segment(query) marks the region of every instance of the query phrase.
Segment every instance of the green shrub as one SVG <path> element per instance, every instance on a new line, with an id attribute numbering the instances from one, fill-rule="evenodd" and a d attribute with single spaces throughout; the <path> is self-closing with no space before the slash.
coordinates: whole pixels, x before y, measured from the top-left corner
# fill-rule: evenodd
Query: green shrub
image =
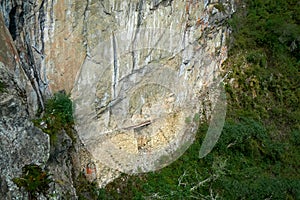
<path id="1" fill-rule="evenodd" d="M 73 115 L 73 109 L 72 102 L 69 97 L 69 95 L 67 95 L 64 93 L 55 93 L 53 97 L 46 102 L 45 115 L 49 117 L 53 117 L 56 123 L 63 124 L 71 124 L 74 122 Z"/>
<path id="2" fill-rule="evenodd" d="M 229 58 L 224 65 L 229 70 L 233 71 L 228 78 L 235 81 L 231 84 L 226 85 L 226 89 L 229 95 L 228 101 L 229 105 L 229 116 L 235 117 L 244 113 L 254 118 L 262 120 L 266 124 L 271 127 L 277 127 L 273 130 L 279 134 L 286 134 L 293 129 L 298 127 L 300 123 L 300 101 L 299 103 L 300 96 L 299 92 L 300 76 L 299 72 L 300 62 L 300 37 L 299 19 L 300 13 L 300 3 L 294 0 L 280 0 L 275 2 L 271 0 L 250 0 L 246 2 L 246 7 L 240 7 L 229 22 L 232 29 L 232 35 L 233 41 L 230 45 Z"/>
<path id="3" fill-rule="evenodd" d="M 37 195 L 42 193 L 42 194 L 46 195 L 50 186 L 49 185 L 52 181 L 49 176 L 50 176 L 47 171 L 42 170 L 42 168 L 37 165 L 31 164 L 33 165 L 25 165 L 22 169 L 22 176 L 19 178 L 14 178 L 13 181 L 18 187 L 23 188 L 28 192 L 28 198 L 31 199 L 37 199 Z"/>
<path id="4" fill-rule="evenodd" d="M 72 128 L 74 124 L 73 113 L 73 105 L 71 100 L 68 95 L 63 92 L 58 92 L 60 93 L 55 93 L 52 98 L 48 99 L 45 104 L 45 110 L 44 115 L 40 118 L 32 121 L 34 122 L 36 126 L 40 127 L 46 133 L 50 135 L 50 140 L 51 144 L 55 144 L 57 139 L 57 134 L 63 130 L 68 134 L 70 138 L 74 141 L 77 139 L 74 135 L 73 130 Z"/>

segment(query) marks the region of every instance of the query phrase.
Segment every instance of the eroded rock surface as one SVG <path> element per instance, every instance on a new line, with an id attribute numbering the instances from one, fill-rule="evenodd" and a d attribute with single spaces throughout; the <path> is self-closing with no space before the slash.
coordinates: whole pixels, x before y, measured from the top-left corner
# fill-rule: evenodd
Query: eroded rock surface
<path id="1" fill-rule="evenodd" d="M 165 166 L 180 156 L 193 141 L 198 122 L 193 119 L 198 115 L 203 116 L 200 112 L 203 108 L 200 102 L 207 93 L 213 82 L 219 81 L 218 76 L 221 64 L 226 59 L 227 53 L 225 41 L 229 31 L 222 24 L 232 11 L 232 2 L 177 1 L 135 1 L 127 2 L 121 1 L 99 2 L 90 0 L 88 4 L 86 34 L 87 56 L 82 66 L 74 87 L 72 94 L 76 107 L 75 114 L 77 121 L 77 130 L 83 142 L 95 158 L 113 168 L 126 173 L 134 173 L 152 171 Z"/>
<path id="2" fill-rule="evenodd" d="M 218 76 L 221 64 L 226 59 L 227 51 L 225 42 L 229 29 L 222 23 L 234 12 L 234 0 L 133 0 L 129 1 L 113 0 L 75 0 L 56 1 L 50 0 L 4 0 L 0 2 L 6 25 L 9 29 L 19 54 L 20 63 L 32 86 L 28 94 L 30 113 L 34 114 L 38 108 L 43 108 L 44 97 L 51 92 L 65 90 L 72 93 L 75 106 L 76 127 L 81 140 L 93 158 L 92 162 L 97 166 L 97 178 L 101 186 L 114 178 L 114 172 L 103 172 L 104 164 L 116 170 L 129 173 L 145 172 L 161 168 L 179 157 L 193 140 L 198 120 L 193 119 L 205 117 L 201 113 L 208 111 L 201 101 L 206 97 L 214 108 L 214 95 L 208 95 L 208 91 L 214 83 L 219 81 Z"/>
<path id="3" fill-rule="evenodd" d="M 0 168 L 0 199 L 24 199 L 27 195 L 14 184 L 12 180 L 14 178 L 20 177 L 22 174 L 22 167 L 31 164 L 36 164 L 44 167 L 49 155 L 49 137 L 39 129 L 33 126 L 33 124 L 30 120 L 28 108 L 28 96 L 30 96 L 29 91 L 34 92 L 34 89 L 32 88 L 28 79 L 20 66 L 19 59 L 9 34 L 5 27 L 1 15 L 0 18 L 0 35 L 1 51 L 0 58 L 0 80 L 1 84 L 0 89 Z"/>

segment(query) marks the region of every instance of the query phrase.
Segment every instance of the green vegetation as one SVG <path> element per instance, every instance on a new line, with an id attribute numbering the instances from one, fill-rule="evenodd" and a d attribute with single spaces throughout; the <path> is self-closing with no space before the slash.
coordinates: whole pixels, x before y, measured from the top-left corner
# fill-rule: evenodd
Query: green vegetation
<path id="1" fill-rule="evenodd" d="M 231 71 L 226 81 L 228 108 L 226 122 L 221 137 L 212 152 L 202 159 L 198 158 L 200 147 L 208 128 L 205 123 L 200 126 L 195 143 L 178 160 L 167 167 L 155 172 L 133 176 L 124 175 L 100 190 L 98 199 L 221 199 L 300 199 L 300 153 L 299 149 L 300 139 L 300 6 L 299 0 L 244 0 L 246 6 L 240 5 L 238 11 L 229 22 L 232 29 L 232 41 L 228 41 L 230 48 L 229 57 L 223 66 L 226 72 Z"/>
<path id="2" fill-rule="evenodd" d="M 47 171 L 42 170 L 42 168 L 37 165 L 31 164 L 33 165 L 27 165 L 22 168 L 22 176 L 19 178 L 14 178 L 13 181 L 19 188 L 24 188 L 28 193 L 28 198 L 29 200 L 33 200 L 37 199 L 38 194 L 42 194 L 46 195 L 50 186 L 48 185 L 53 181 L 48 177 L 50 176 Z"/>
<path id="3" fill-rule="evenodd" d="M 250 118 L 242 118 L 236 122 L 230 121 L 226 122 L 222 135 L 214 150 L 203 159 L 198 158 L 200 146 L 207 130 L 207 126 L 203 125 L 199 128 L 197 141 L 187 150 L 183 156 L 169 166 L 156 172 L 134 176 L 124 175 L 101 190 L 99 199 L 167 199 L 192 199 L 196 198 L 205 199 L 212 199 L 211 196 L 223 199 L 265 199 L 271 197 L 274 199 L 297 199 L 300 195 L 299 163 L 297 163 L 299 156 L 298 148 L 294 139 L 300 137 L 299 132 L 292 138 L 285 143 L 275 142 L 273 141 L 262 124 Z"/>
<path id="4" fill-rule="evenodd" d="M 5 91 L 5 87 L 6 87 L 4 83 L 1 81 L 0 82 L 0 93 L 3 93 Z"/>
<path id="5" fill-rule="evenodd" d="M 63 93 L 55 93 L 53 97 L 47 101 L 46 106 L 45 115 L 49 116 L 54 117 L 55 122 L 59 124 L 60 126 L 58 127 L 63 127 L 67 124 L 73 124 L 74 120 L 73 119 L 73 111 L 72 102 L 69 98 L 69 96 L 62 92 Z"/>
<path id="6" fill-rule="evenodd" d="M 77 195 L 79 200 L 90 199 L 97 199 L 98 195 L 98 187 L 96 182 L 90 182 L 86 179 L 85 175 L 81 172 L 78 176 L 75 182 L 75 187 Z"/>
<path id="7" fill-rule="evenodd" d="M 45 105 L 45 112 L 42 118 L 35 120 L 34 121 L 36 126 L 37 126 L 41 127 L 44 132 L 50 135 L 50 139 L 52 145 L 56 142 L 57 135 L 60 131 L 65 130 L 68 135 L 69 135 L 74 142 L 75 138 L 73 134 L 72 128 L 74 124 L 73 113 L 73 104 L 68 95 L 63 92 L 58 92 L 60 93 L 55 93 L 51 99 L 48 99 Z"/>
<path id="8" fill-rule="evenodd" d="M 214 5 L 215 8 L 220 12 L 221 12 L 225 13 L 226 11 L 224 5 L 222 3 L 218 3 Z"/>
<path id="9" fill-rule="evenodd" d="M 191 124 L 192 120 L 191 117 L 186 117 L 185 120 L 186 125 L 187 124 Z"/>
<path id="10" fill-rule="evenodd" d="M 293 0 L 282 1 L 260 0 L 255 0 L 247 2 L 248 8 L 237 13 L 233 19 L 229 22 L 233 30 L 233 44 L 231 49 L 229 58 L 224 66 L 232 72 L 227 81 L 232 83 L 227 85 L 227 91 L 229 95 L 229 110 L 230 117 L 235 118 L 241 115 L 247 115 L 262 122 L 274 131 L 274 136 L 279 135 L 284 136 L 294 129 L 299 129 L 300 111 L 300 31 L 299 23 L 300 19 L 300 6 L 299 1 Z"/>

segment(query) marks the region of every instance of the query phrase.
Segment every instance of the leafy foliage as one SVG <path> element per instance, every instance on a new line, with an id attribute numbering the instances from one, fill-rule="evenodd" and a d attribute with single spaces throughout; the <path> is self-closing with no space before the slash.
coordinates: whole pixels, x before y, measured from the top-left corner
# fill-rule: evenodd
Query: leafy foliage
<path id="1" fill-rule="evenodd" d="M 62 92 L 63 93 L 55 93 L 53 97 L 47 101 L 46 106 L 45 114 L 48 116 L 50 116 L 54 117 L 55 122 L 63 125 L 66 124 L 71 124 L 74 122 L 73 115 L 73 111 L 72 102 L 69 97 L 69 96 Z"/>
<path id="2" fill-rule="evenodd" d="M 51 99 L 48 99 L 45 105 L 45 112 L 43 117 L 34 121 L 36 126 L 37 126 L 41 127 L 44 132 L 50 134 L 51 144 L 53 144 L 56 142 L 56 138 L 57 134 L 58 133 L 62 130 L 65 130 L 67 134 L 71 137 L 74 142 L 75 138 L 73 134 L 72 127 L 74 125 L 73 112 L 73 104 L 68 95 L 63 92 L 58 92 L 60 93 L 55 93 Z"/>
<path id="3" fill-rule="evenodd" d="M 300 46 L 300 37 L 299 39 L 300 32 L 299 28 L 300 14 L 300 8 L 299 1 L 295 0 L 280 0 L 276 1 L 270 0 L 246 0 L 246 8 L 239 7 L 238 11 L 230 22 L 233 32 L 234 42 L 233 46 L 235 52 L 241 49 L 256 49 L 259 47 L 267 51 L 269 57 L 270 55 L 269 61 L 275 63 L 279 60 L 276 56 L 283 58 L 288 55 L 288 58 L 283 60 L 289 60 L 290 54 L 298 60 L 300 59 Z"/>
<path id="4" fill-rule="evenodd" d="M 227 91 L 229 95 L 229 113 L 232 118 L 242 115 L 250 116 L 259 120 L 263 121 L 268 128 L 273 127 L 274 135 L 285 135 L 292 130 L 300 128 L 300 48 L 300 26 L 299 28 L 300 5 L 299 1 L 293 0 L 282 1 L 262 0 L 247 1 L 246 11 L 241 7 L 239 12 L 231 19 L 229 23 L 234 31 L 232 35 L 234 39 L 232 43 L 229 58 L 224 66 L 227 70 L 232 72 L 228 78 Z"/>
<path id="5" fill-rule="evenodd" d="M 33 165 L 25 165 L 22 169 L 22 176 L 19 178 L 14 178 L 13 181 L 18 187 L 23 188 L 28 192 L 28 198 L 31 199 L 37 199 L 37 195 L 41 193 L 46 194 L 49 188 L 49 185 L 52 181 L 49 176 L 50 176 L 47 171 L 42 170 L 42 168 L 37 165 L 31 164 Z"/>

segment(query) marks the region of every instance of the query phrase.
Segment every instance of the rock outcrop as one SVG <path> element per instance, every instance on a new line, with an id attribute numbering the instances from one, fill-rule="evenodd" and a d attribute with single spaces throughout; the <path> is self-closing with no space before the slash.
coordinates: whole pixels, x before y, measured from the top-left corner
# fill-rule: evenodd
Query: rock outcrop
<path id="1" fill-rule="evenodd" d="M 225 42 L 229 32 L 224 23 L 234 11 L 234 0 L 133 0 L 129 1 L 115 0 L 58 1 L 52 0 L 1 0 L 0 7 L 4 18 L 4 22 L 11 36 L 1 28 L 1 40 L 7 50 L 1 50 L 2 77 L 12 77 L 13 82 L 6 78 L 4 82 L 9 88 L 15 88 L 0 94 L 1 98 L 2 115 L 1 123 L 10 118 L 17 120 L 22 119 L 22 124 L 14 126 L 14 120 L 9 122 L 11 127 L 24 127 L 17 130 L 35 130 L 24 134 L 34 138 L 30 142 L 40 141 L 36 157 L 28 160 L 33 163 L 45 163 L 48 153 L 48 137 L 30 124 L 29 116 L 34 116 L 38 109 L 43 110 L 45 98 L 57 91 L 64 90 L 72 95 L 75 105 L 76 128 L 79 136 L 78 140 L 83 142 L 84 148 L 81 149 L 80 144 L 55 147 L 60 151 L 54 163 L 48 163 L 51 172 L 56 173 L 55 177 L 59 178 L 59 173 L 67 174 L 63 182 L 70 184 L 69 189 L 56 183 L 59 192 L 66 190 L 75 198 L 76 194 L 71 176 L 77 175 L 82 170 L 87 172 L 87 163 L 92 163 L 96 170 L 90 180 L 97 179 L 100 185 L 104 185 L 115 177 L 118 171 L 129 173 L 147 172 L 161 168 L 173 161 L 184 152 L 193 141 L 198 122 L 204 117 L 213 118 L 215 105 L 226 105 L 215 103 L 221 91 L 212 86 L 220 82 L 219 75 L 221 63 L 226 59 L 227 51 Z M 0 184 L 9 185 L 1 188 L 14 188 L 7 175 Z M 9 114 L 10 102 L 17 106 L 17 115 Z M 74 161 L 76 153 L 83 153 L 87 148 L 88 156 L 83 155 L 81 159 Z M 21 137 L 10 136 L 9 141 L 18 142 Z M 8 161 L 20 163 L 19 168 L 24 159 Z M 61 140 L 68 141 L 67 135 L 63 134 Z M 8 144 L 2 146 L 8 151 Z M 203 102 L 209 102 L 206 107 Z"/>
<path id="2" fill-rule="evenodd" d="M 27 196 L 13 183 L 12 179 L 22 175 L 22 168 L 26 165 L 35 164 L 44 167 L 48 159 L 50 147 L 49 144 L 49 136 L 34 126 L 29 117 L 28 102 L 28 98 L 34 91 L 21 66 L 19 58 L 10 35 L 3 22 L 2 16 L 0 16 L 0 45 L 1 43 L 0 57 L 0 132 L 0 199 L 23 199 L 23 196 Z"/>
<path id="3" fill-rule="evenodd" d="M 167 165 L 179 157 L 193 141 L 195 132 L 197 128 L 197 120 L 192 120 L 197 116 L 204 117 L 200 111 L 204 109 L 201 103 L 214 82 L 221 81 L 217 78 L 219 73 L 221 64 L 226 58 L 227 52 L 225 41 L 229 31 L 222 24 L 233 11 L 233 2 L 227 1 L 145 1 L 112 1 L 106 2 L 88 1 L 84 29 L 87 54 L 76 80 L 72 93 L 76 108 L 75 112 L 78 133 L 87 148 L 97 160 L 108 165 L 113 168 L 126 173 L 135 173 L 156 170 Z"/>

